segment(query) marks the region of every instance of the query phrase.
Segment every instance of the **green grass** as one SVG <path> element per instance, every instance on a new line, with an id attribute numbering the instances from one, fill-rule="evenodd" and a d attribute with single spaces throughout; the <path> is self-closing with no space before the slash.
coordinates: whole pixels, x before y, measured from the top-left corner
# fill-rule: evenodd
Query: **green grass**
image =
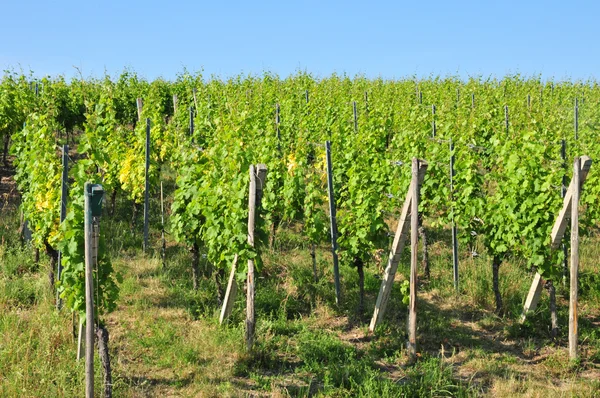
<path id="1" fill-rule="evenodd" d="M 580 324 L 581 359 L 577 364 L 569 363 L 567 349 L 568 292 L 559 283 L 557 297 L 560 332 L 556 341 L 550 338 L 547 296 L 544 292 L 539 306 L 523 326 L 517 322 L 532 276 L 517 259 L 504 262 L 500 271 L 500 283 L 506 311 L 502 318 L 494 314 L 490 259 L 484 254 L 474 259 L 461 252 L 459 294 L 453 288 L 449 237 L 446 230 L 430 230 L 431 279 L 420 281 L 418 309 L 418 362 L 409 366 L 406 354 L 406 305 L 402 303 L 400 283 L 396 283 L 384 322 L 370 336 L 366 330 L 381 282 L 379 264 L 366 264 L 364 312 L 358 313 L 357 270 L 341 263 L 342 303 L 336 306 L 329 246 L 324 242 L 317 250 L 319 282 L 314 282 L 309 248 L 295 224 L 279 228 L 274 252 L 265 251 L 256 289 L 256 344 L 250 354 L 244 348 L 245 293 L 241 288 L 230 320 L 224 325 L 218 325 L 219 302 L 215 277 L 201 279 L 198 292 L 192 289 L 189 251 L 169 241 L 165 268 L 161 263 L 158 251 L 142 254 L 140 224 L 133 232 L 130 228 L 130 203 L 120 197 L 115 216 L 104 216 L 101 230 L 107 238 L 115 269 L 124 275 L 118 309 L 106 318 L 110 339 L 115 397 L 169 396 L 317 396 L 340 397 L 435 396 L 594 396 L 600 387 L 600 290 L 599 279 L 600 239 L 588 236 L 581 241 Z M 34 264 L 32 248 L 19 242 L 17 212 L 4 212 L 0 221 L 0 278 L 0 397 L 81 396 L 84 383 L 84 365 L 75 361 L 76 349 L 71 314 L 54 310 L 54 296 L 47 285 L 47 259 L 42 255 L 40 264 Z M 404 280 L 408 274 L 408 255 L 404 253 L 397 280 Z M 160 232 L 154 228 L 150 233 L 153 246 L 158 247 Z M 96 358 L 96 389 L 100 392 L 101 372 Z M 160 225 L 155 216 L 151 225 Z"/>

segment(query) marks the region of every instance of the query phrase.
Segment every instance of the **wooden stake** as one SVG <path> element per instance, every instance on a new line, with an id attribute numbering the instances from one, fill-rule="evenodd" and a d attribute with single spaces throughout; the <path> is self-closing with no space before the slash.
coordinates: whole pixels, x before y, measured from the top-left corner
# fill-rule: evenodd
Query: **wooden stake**
<path id="1" fill-rule="evenodd" d="M 254 235 L 256 212 L 256 208 L 260 205 L 260 201 L 267 171 L 266 165 L 260 164 L 256 167 L 251 164 L 250 169 L 249 214 L 248 221 L 248 242 L 250 246 L 254 247 Z M 246 343 L 248 351 L 252 350 L 254 340 L 255 320 L 255 308 L 254 303 L 255 289 L 254 260 L 250 259 L 248 261 L 247 290 L 247 305 L 246 328 Z"/>
<path id="2" fill-rule="evenodd" d="M 194 101 L 195 109 L 198 109 L 197 96 L 196 97 L 197 90 L 194 86 L 193 91 L 193 97 Z M 210 101 L 210 95 L 209 97 L 209 103 Z"/>
<path id="3" fill-rule="evenodd" d="M 571 258 L 570 281 L 569 321 L 569 353 L 570 359 L 575 360 L 578 356 L 578 307 L 578 283 L 579 261 L 579 224 L 578 209 L 580 194 L 580 184 L 574 184 L 574 188 L 572 194 L 571 217 Z M 580 158 L 576 157 L 574 161 L 573 178 L 575 181 L 579 181 L 580 169 Z"/>
<path id="4" fill-rule="evenodd" d="M 455 290 L 458 291 L 459 287 L 459 281 L 458 258 L 458 250 L 457 229 L 455 220 L 454 215 L 454 192 L 453 179 L 455 174 L 454 165 L 455 158 L 454 151 L 454 145 L 452 139 L 450 139 L 450 168 L 450 188 L 452 211 L 452 227 L 451 225 L 452 233 L 453 261 L 453 278 Z"/>
<path id="5" fill-rule="evenodd" d="M 142 111 L 143 106 L 143 102 L 142 98 L 137 98 L 136 105 L 137 103 L 138 121 L 141 121 Z"/>
<path id="6" fill-rule="evenodd" d="M 508 105 L 505 105 L 504 109 L 505 113 L 505 127 L 507 135 L 508 135 L 509 131 L 509 118 Z"/>
<path id="7" fill-rule="evenodd" d="M 411 186 L 412 190 L 411 194 L 412 198 L 411 213 L 411 259 L 410 282 L 410 296 L 408 320 L 408 336 L 407 349 L 410 363 L 416 361 L 416 353 L 417 349 L 416 340 L 417 304 L 417 279 L 418 257 L 418 214 L 419 192 L 419 184 L 416 183 Z M 417 182 L 419 171 L 419 160 L 413 157 L 412 164 L 412 179 Z"/>
<path id="8" fill-rule="evenodd" d="M 223 324 L 224 321 L 228 319 L 231 314 L 232 310 L 237 294 L 237 284 L 235 279 L 237 262 L 238 258 L 237 254 L 236 254 L 233 261 L 226 291 L 219 320 L 219 324 Z"/>
<path id="9" fill-rule="evenodd" d="M 247 305 L 246 328 L 246 343 L 248 352 L 252 349 L 254 338 L 255 315 L 254 300 L 254 291 L 255 287 L 254 282 L 254 260 L 248 260 L 247 283 Z M 256 199 L 256 181 L 255 166 L 250 164 L 249 206 L 248 227 L 248 242 L 250 246 L 254 247 L 254 233 L 255 221 Z"/>
<path id="10" fill-rule="evenodd" d="M 421 185 L 424 179 L 428 164 L 423 160 L 419 160 L 419 175 L 417 181 L 412 180 L 405 200 L 402 208 L 393 243 L 388 257 L 388 261 L 383 275 L 382 282 L 369 328 L 369 332 L 374 332 L 376 326 L 380 323 L 383 318 L 392 289 L 393 284 L 402 252 L 403 251 L 410 226 L 410 220 L 409 216 L 411 212 L 412 197 L 413 185 L 416 183 Z"/>
<path id="11" fill-rule="evenodd" d="M 178 100 L 177 94 L 173 94 L 173 113 L 175 116 L 177 108 Z"/>
<path id="12" fill-rule="evenodd" d="M 149 177 L 150 155 L 150 120 L 148 117 L 146 120 L 146 135 L 145 158 L 145 183 L 144 206 L 144 231 L 143 250 L 145 253 L 148 249 L 149 229 Z"/>
<path id="13" fill-rule="evenodd" d="M 62 150 L 62 168 L 61 191 L 61 199 L 60 220 L 61 224 L 65 219 L 66 217 L 68 194 L 68 153 L 69 149 L 68 145 L 63 145 Z M 57 269 L 57 280 L 60 281 L 62 272 L 62 251 L 59 250 L 58 254 Z M 60 298 L 58 288 L 56 294 L 56 307 L 59 311 L 62 307 L 62 299 Z"/>
<path id="14" fill-rule="evenodd" d="M 573 192 L 576 185 L 582 187 L 586 179 L 592 164 L 592 160 L 587 156 L 580 157 L 580 170 L 578 174 L 578 178 L 573 177 L 571 181 L 563 202 L 563 206 L 556 220 L 551 233 L 551 249 L 556 250 L 560 245 L 564 236 L 569 216 L 572 212 L 572 204 Z M 540 275 L 536 273 L 528 294 L 523 310 L 520 321 L 522 323 L 524 322 L 528 313 L 536 309 L 540 294 L 542 290 L 542 280 Z M 574 183 L 579 179 L 579 184 Z"/>
<path id="15" fill-rule="evenodd" d="M 575 140 L 579 139 L 578 138 L 579 122 L 578 117 L 579 113 L 578 108 L 578 98 L 575 99 L 574 116 L 574 122 Z"/>
<path id="16" fill-rule="evenodd" d="M 163 187 L 163 183 L 161 180 L 160 185 L 160 189 L 161 211 L 161 241 L 162 239 L 161 252 L 162 263 L 163 269 L 166 265 L 166 241 L 165 237 L 164 216 L 164 206 Z"/>
<path id="17" fill-rule="evenodd" d="M 83 353 L 84 345 L 84 340 L 85 338 L 83 330 L 84 322 L 80 319 L 78 331 L 77 352 L 77 361 L 80 361 L 82 357 Z"/>

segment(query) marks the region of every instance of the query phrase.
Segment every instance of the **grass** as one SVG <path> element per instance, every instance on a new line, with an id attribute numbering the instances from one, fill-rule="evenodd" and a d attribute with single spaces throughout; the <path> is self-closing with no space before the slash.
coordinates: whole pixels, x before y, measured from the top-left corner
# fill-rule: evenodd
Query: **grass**
<path id="1" fill-rule="evenodd" d="M 431 279 L 420 281 L 418 309 L 418 362 L 408 366 L 405 348 L 406 307 L 401 301 L 400 283 L 396 283 L 384 322 L 377 329 L 375 335 L 369 335 L 366 328 L 379 290 L 381 271 L 376 263 L 366 265 L 364 312 L 358 313 L 357 271 L 342 263 L 342 304 L 336 307 L 329 249 L 327 243 L 317 248 L 318 282 L 314 283 L 309 249 L 297 226 L 288 224 L 278 231 L 275 252 L 265 252 L 256 290 L 257 339 L 253 352 L 247 353 L 244 346 L 245 295 L 241 289 L 229 323 L 219 326 L 217 288 L 214 278 L 202 278 L 198 292 L 192 289 L 189 251 L 169 240 L 166 267 L 162 267 L 158 252 L 141 253 L 141 235 L 129 229 L 129 203 L 119 200 L 115 217 L 104 217 L 101 230 L 107 236 L 115 268 L 124 275 L 118 309 L 106 318 L 110 341 L 115 397 L 177 396 L 320 396 L 343 397 L 419 396 L 498 396 L 502 397 L 593 396 L 600 390 L 600 293 L 599 279 L 600 239 L 591 236 L 581 240 L 580 341 L 581 360 L 570 364 L 567 349 L 568 292 L 560 284 L 557 289 L 558 315 L 561 328 L 557 340 L 550 338 L 547 294 L 523 326 L 517 322 L 532 276 L 518 261 L 505 262 L 500 269 L 500 284 L 506 309 L 504 317 L 494 315 L 490 260 L 485 254 L 473 259 L 463 253 L 460 260 L 460 288 L 458 295 L 453 286 L 450 251 L 447 230 L 432 231 L 430 241 Z M 16 235 L 18 221 L 16 211 L 4 210 L 0 219 L 0 311 L 0 397 L 82 396 L 84 379 L 83 363 L 77 363 L 71 314 L 54 310 L 52 293 L 47 285 L 46 260 L 42 254 L 41 264 L 34 264 L 31 246 L 22 245 Z M 406 252 L 396 280 L 403 280 L 408 273 Z M 100 392 L 101 372 L 96 359 L 96 389 Z M 159 231 L 151 230 L 151 242 L 158 248 Z"/>

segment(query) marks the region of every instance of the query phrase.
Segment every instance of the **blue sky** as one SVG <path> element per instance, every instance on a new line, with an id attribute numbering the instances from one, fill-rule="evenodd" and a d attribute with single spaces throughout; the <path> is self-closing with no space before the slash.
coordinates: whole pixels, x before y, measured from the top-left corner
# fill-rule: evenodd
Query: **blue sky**
<path id="1" fill-rule="evenodd" d="M 4 0 L 0 28 L 0 68 L 32 69 L 37 75 L 62 74 L 71 77 L 77 74 L 76 67 L 86 76 L 102 76 L 105 70 L 113 75 L 128 66 L 150 80 L 159 76 L 172 79 L 186 67 L 190 71 L 203 70 L 205 76 L 216 75 L 224 78 L 242 73 L 261 74 L 266 70 L 284 77 L 303 69 L 321 78 L 333 73 L 398 79 L 409 76 L 426 77 L 430 75 L 498 76 L 514 73 L 558 79 L 585 79 L 597 77 L 600 70 L 599 33 L 600 4 L 592 1 L 411 1 L 281 1 L 230 2 L 126 0 L 80 1 Z"/>

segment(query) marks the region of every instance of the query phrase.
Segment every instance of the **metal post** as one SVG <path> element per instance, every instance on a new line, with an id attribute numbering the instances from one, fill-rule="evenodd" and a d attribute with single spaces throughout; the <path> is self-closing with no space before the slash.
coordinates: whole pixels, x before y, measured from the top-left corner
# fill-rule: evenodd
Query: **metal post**
<path id="1" fill-rule="evenodd" d="M 453 271 L 454 287 L 458 292 L 459 286 L 458 257 L 458 248 L 457 233 L 457 229 L 454 216 L 454 194 L 453 178 L 455 174 L 454 165 L 455 158 L 454 151 L 454 145 L 452 139 L 450 139 L 450 188 L 452 211 L 452 236 L 453 258 Z"/>
<path id="2" fill-rule="evenodd" d="M 145 163 L 145 185 L 144 208 L 144 234 L 143 249 L 145 253 L 148 248 L 149 221 L 149 177 L 150 155 L 150 120 L 148 117 L 146 120 L 146 140 Z"/>
<path id="3" fill-rule="evenodd" d="M 276 129 L 276 134 L 277 140 L 278 150 L 281 154 L 281 145 L 280 126 L 280 106 L 278 102 L 276 105 L 276 113 L 275 117 Z"/>
<path id="4" fill-rule="evenodd" d="M 62 223 L 66 217 L 66 210 L 68 195 L 68 145 L 63 145 L 62 150 L 62 166 L 61 197 L 60 222 Z M 57 275 L 57 279 L 59 282 L 61 277 L 62 271 L 62 253 L 60 250 L 58 253 Z M 62 300 L 59 295 L 58 289 L 57 288 L 56 297 L 56 305 L 58 311 L 62 308 Z"/>
<path id="5" fill-rule="evenodd" d="M 337 232 L 336 211 L 334 195 L 334 191 L 332 171 L 331 152 L 331 145 L 330 141 L 326 141 L 327 176 L 328 186 L 328 191 L 330 211 L 330 222 L 331 236 L 332 250 L 334 274 L 334 278 L 336 294 L 336 304 L 340 304 L 340 287 L 339 268 L 337 250 Z"/>

